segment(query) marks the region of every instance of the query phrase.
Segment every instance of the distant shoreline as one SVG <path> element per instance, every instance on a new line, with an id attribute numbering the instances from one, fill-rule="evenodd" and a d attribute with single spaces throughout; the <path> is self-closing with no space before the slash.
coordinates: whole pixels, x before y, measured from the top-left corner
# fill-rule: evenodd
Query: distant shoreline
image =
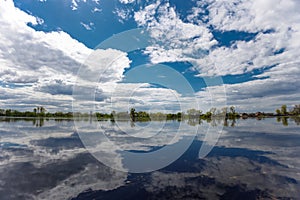
<path id="1" fill-rule="evenodd" d="M 115 121 L 113 120 L 124 121 L 154 121 L 177 120 L 179 121 L 184 120 L 211 120 L 214 118 L 229 120 L 241 119 L 254 118 L 270 118 L 274 117 L 281 118 L 296 117 L 300 117 L 300 104 L 295 106 L 289 112 L 286 105 L 282 105 L 280 109 L 276 109 L 276 113 L 255 112 L 255 113 L 237 113 L 234 106 L 221 108 L 212 108 L 204 114 L 202 110 L 190 109 L 184 112 L 172 113 L 161 113 L 163 112 L 150 113 L 143 111 L 136 111 L 135 108 L 131 108 L 130 111 L 120 112 L 112 111 L 110 114 L 97 112 L 93 113 L 91 110 L 89 113 L 73 112 L 58 112 L 52 113 L 48 112 L 44 107 L 40 106 L 33 109 L 33 111 L 27 111 L 23 112 L 15 110 L 9 109 L 0 109 L 0 117 L 22 118 L 27 119 L 54 119 L 58 120 L 63 119 L 68 120 L 73 119 L 90 119 L 95 117 L 99 120 L 108 120 Z"/>
<path id="2" fill-rule="evenodd" d="M 0 119 L 21 119 L 36 120 L 40 119 L 47 120 L 74 120 L 78 119 L 83 120 L 96 119 L 99 121 L 107 121 L 112 119 L 110 118 L 97 118 L 96 116 L 80 117 L 31 117 L 13 116 L 0 116 Z M 249 119 L 254 119 L 273 118 L 300 118 L 300 116 L 296 115 L 279 115 L 281 116 L 274 115 L 270 116 L 266 115 L 262 116 L 249 116 L 246 118 L 241 117 L 233 118 L 221 117 L 217 116 L 211 118 L 216 119 L 233 120 L 237 120 L 242 119 L 242 120 Z M 140 119 L 142 120 L 137 119 L 136 122 L 156 121 L 183 121 L 193 119 L 198 119 L 193 117 L 191 118 L 187 118 L 179 120 L 175 119 L 158 119 L 146 120 Z M 127 118 L 128 119 L 115 119 L 118 121 L 131 121 L 131 120 Z M 201 120 L 208 120 L 206 119 L 198 118 Z"/>
<path id="3" fill-rule="evenodd" d="M 96 122 L 109 122 L 113 124 L 116 123 L 130 123 L 130 127 L 135 127 L 135 123 L 151 123 L 149 122 L 164 123 L 171 122 L 186 123 L 191 126 L 195 126 L 200 125 L 204 122 L 212 125 L 213 126 L 217 126 L 222 125 L 225 127 L 235 127 L 237 122 L 241 121 L 252 120 L 263 121 L 266 119 L 276 119 L 277 123 L 282 123 L 283 126 L 288 126 L 290 120 L 295 121 L 296 125 L 300 125 L 300 116 L 273 116 L 255 117 L 241 118 L 243 117 L 235 118 L 231 118 L 231 119 L 224 117 L 223 118 L 219 116 L 205 119 L 197 118 L 172 119 L 136 119 L 134 122 L 131 118 L 122 119 L 100 118 L 95 117 L 97 116 L 87 117 L 73 117 L 69 118 L 55 117 L 14 117 L 0 116 L 0 122 L 16 122 L 20 121 L 31 122 L 33 126 L 40 127 L 44 126 L 44 124 L 51 121 L 59 123 L 60 122 L 70 122 L 74 123 L 79 122 L 85 122 L 89 123 Z"/>

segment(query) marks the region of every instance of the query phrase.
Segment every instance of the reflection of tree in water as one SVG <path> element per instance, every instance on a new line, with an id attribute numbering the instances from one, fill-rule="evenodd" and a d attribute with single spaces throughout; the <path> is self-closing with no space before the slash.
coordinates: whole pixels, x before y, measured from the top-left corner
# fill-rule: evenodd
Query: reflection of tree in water
<path id="1" fill-rule="evenodd" d="M 294 117 L 290 119 L 294 120 L 294 122 L 298 125 L 300 125 L 300 117 Z"/>
<path id="2" fill-rule="evenodd" d="M 131 119 L 130 124 L 131 128 L 134 128 L 135 126 L 134 120 L 133 122 Z"/>
<path id="3" fill-rule="evenodd" d="M 235 127 L 236 121 L 236 120 L 237 119 L 233 118 L 231 123 L 231 127 Z"/>
<path id="4" fill-rule="evenodd" d="M 282 123 L 284 126 L 288 126 L 288 117 L 283 117 L 282 119 Z"/>
<path id="5" fill-rule="evenodd" d="M 290 120 L 295 122 L 297 124 L 295 125 L 300 125 L 300 117 L 278 117 L 276 118 L 278 123 L 282 123 L 283 126 L 287 126 L 289 125 L 288 121 L 290 118 Z"/>
<path id="6" fill-rule="evenodd" d="M 217 121 L 214 117 L 210 122 L 210 125 L 213 127 L 217 127 L 218 125 Z"/>
<path id="7" fill-rule="evenodd" d="M 236 121 L 237 123 L 236 119 L 227 119 L 229 118 L 224 119 L 218 118 L 214 118 L 210 119 L 210 118 L 205 120 L 199 119 L 199 120 L 195 118 L 191 118 L 187 120 L 187 124 L 191 126 L 194 126 L 203 124 L 203 121 L 207 121 L 205 122 L 211 125 L 211 126 L 216 127 L 222 125 L 226 127 L 231 126 L 231 127 L 235 127 L 236 125 Z"/>
<path id="8" fill-rule="evenodd" d="M 36 118 L 38 119 L 34 118 L 32 122 L 33 124 L 33 126 L 40 127 L 44 126 L 44 118 Z"/>
<path id="9" fill-rule="evenodd" d="M 227 118 L 224 122 L 224 126 L 228 127 L 230 122 L 230 126 L 233 127 L 235 127 L 236 123 L 236 119 L 232 118 L 234 119 L 229 120 L 229 122 L 228 122 Z"/>
<path id="10" fill-rule="evenodd" d="M 189 124 L 187 125 L 194 126 L 198 125 L 202 123 L 201 120 L 200 120 L 197 118 L 189 118 L 187 122 Z"/>
<path id="11" fill-rule="evenodd" d="M 278 123 L 282 123 L 283 126 L 287 126 L 290 124 L 288 123 L 289 117 L 278 117 L 276 118 Z M 300 125 L 300 117 L 293 117 L 290 119 L 294 120 L 297 125 Z"/>
<path id="12" fill-rule="evenodd" d="M 228 119 L 225 119 L 224 122 L 224 126 L 227 127 L 228 127 Z"/>
<path id="13" fill-rule="evenodd" d="M 279 122 L 281 122 L 281 117 L 277 117 L 277 122 L 281 123 Z"/>

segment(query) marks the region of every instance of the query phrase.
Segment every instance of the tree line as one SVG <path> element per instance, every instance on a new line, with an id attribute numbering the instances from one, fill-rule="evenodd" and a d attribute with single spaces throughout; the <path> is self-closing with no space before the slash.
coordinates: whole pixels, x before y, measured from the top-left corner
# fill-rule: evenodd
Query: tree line
<path id="1" fill-rule="evenodd" d="M 300 104 L 296 105 L 288 111 L 287 105 L 282 105 L 281 108 L 276 109 L 274 113 L 266 113 L 262 112 L 250 113 L 237 113 L 234 106 L 221 108 L 222 109 L 212 108 L 206 112 L 192 108 L 185 112 L 169 113 L 155 112 L 157 113 L 150 113 L 143 111 L 137 111 L 133 108 L 126 112 L 120 112 L 112 111 L 110 114 L 106 113 L 97 112 L 93 114 L 92 112 L 88 113 L 84 113 L 76 112 L 78 113 L 68 112 L 56 112 L 52 113 L 47 111 L 43 106 L 39 106 L 35 108 L 31 111 L 25 111 L 25 112 L 9 109 L 0 109 L 0 116 L 13 117 L 20 117 L 61 118 L 67 118 L 80 117 L 87 118 L 95 115 L 98 119 L 123 120 L 139 121 L 162 120 L 176 120 L 197 119 L 201 119 L 206 120 L 215 117 L 223 118 L 228 119 L 232 119 L 254 117 L 272 117 L 276 116 L 281 117 L 296 116 L 300 116 Z"/>
<path id="2" fill-rule="evenodd" d="M 0 109 L 0 116 L 13 117 L 27 117 L 31 118 L 38 117 L 42 118 L 44 117 L 49 118 L 53 118 L 57 117 L 62 118 L 71 118 L 73 117 L 73 113 L 71 112 L 56 112 L 52 113 L 48 112 L 47 111 L 43 106 L 39 106 L 35 108 L 34 107 L 32 111 L 24 111 L 24 112 L 16 110 L 8 109 Z"/>
<path id="3" fill-rule="evenodd" d="M 288 111 L 287 105 L 282 105 L 281 108 L 276 109 L 276 115 L 279 116 L 295 116 L 300 115 L 300 104 L 296 105 Z"/>

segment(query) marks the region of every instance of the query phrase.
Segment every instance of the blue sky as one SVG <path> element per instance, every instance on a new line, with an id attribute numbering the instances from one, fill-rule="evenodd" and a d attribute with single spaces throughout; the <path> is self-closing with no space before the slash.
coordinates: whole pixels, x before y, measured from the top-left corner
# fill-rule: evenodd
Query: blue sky
<path id="1" fill-rule="evenodd" d="M 291 0 L 286 1 L 276 0 L 276 2 L 269 0 L 262 2 L 258 0 L 248 1 L 236 0 L 232 1 L 198 0 L 189 1 L 175 0 L 150 0 L 146 1 L 130 0 L 19 0 L 8 0 L 0 3 L 1 44 L 0 53 L 0 89 L 2 96 L 0 100 L 0 107 L 24 110 L 29 110 L 41 104 L 51 111 L 58 110 L 72 110 L 72 101 L 77 98 L 72 93 L 73 86 L 86 87 L 86 85 L 78 85 L 78 76 L 93 85 L 97 101 L 91 104 L 104 111 L 109 111 L 111 102 L 111 94 L 117 92 L 112 88 L 122 88 L 116 101 L 118 105 L 116 109 L 122 110 L 128 107 L 127 102 L 138 102 L 135 107 L 149 110 L 149 107 L 158 107 L 172 111 L 178 111 L 170 106 L 175 100 L 184 104 L 183 108 L 196 107 L 206 110 L 213 106 L 218 107 L 236 105 L 238 111 L 273 111 L 282 104 L 286 104 L 290 107 L 300 102 L 298 80 L 300 72 L 299 65 L 300 13 L 296 8 L 300 2 Z M 145 85 L 144 81 L 150 74 L 140 72 L 139 83 L 126 83 L 126 73 L 141 65 L 153 66 L 161 64 L 176 71 L 189 82 L 194 91 L 193 97 L 189 97 L 179 91 L 173 91 L 158 84 Z M 119 49 L 99 49 L 98 45 L 110 38 L 139 27 L 149 32 L 149 45 L 131 52 L 123 52 Z M 77 74 L 84 66 L 91 69 L 101 80 Z M 131 94 L 129 90 L 140 91 L 129 101 L 124 98 Z M 80 103 L 82 110 L 89 109 L 89 100 Z M 116 57 L 120 59 L 110 66 L 107 61 Z M 167 75 L 161 76 L 162 71 L 155 72 L 158 77 L 168 79 Z M 184 83 L 179 81 L 173 83 L 175 89 Z M 125 36 L 120 43 L 125 44 Z"/>

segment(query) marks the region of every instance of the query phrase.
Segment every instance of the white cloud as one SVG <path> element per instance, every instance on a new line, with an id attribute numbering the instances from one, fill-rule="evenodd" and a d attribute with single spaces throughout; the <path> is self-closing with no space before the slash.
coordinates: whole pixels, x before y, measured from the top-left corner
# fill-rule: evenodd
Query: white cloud
<path id="1" fill-rule="evenodd" d="M 197 6 L 196 7 L 192 7 L 190 11 L 190 15 L 189 13 L 186 18 L 187 20 L 187 21 L 191 22 L 195 24 L 199 24 L 203 23 L 199 18 L 200 15 L 202 19 L 203 20 L 207 20 L 207 17 L 205 15 L 206 10 L 205 8 L 206 2 L 204 1 L 197 1 L 196 4 Z"/>
<path id="2" fill-rule="evenodd" d="M 36 17 L 37 23 L 37 24 L 41 25 L 44 24 L 44 20 L 42 18 Z"/>
<path id="3" fill-rule="evenodd" d="M 82 22 L 80 24 L 87 30 L 89 31 L 94 29 L 94 23 L 91 22 L 87 24 Z"/>
<path id="4" fill-rule="evenodd" d="M 94 13 L 103 11 L 102 10 L 102 9 L 95 7 L 94 7 L 92 11 Z"/>
<path id="5" fill-rule="evenodd" d="M 178 16 L 175 10 L 175 8 L 171 7 L 169 3 L 161 4 L 158 0 L 155 4 L 151 4 L 147 6 L 142 10 L 135 13 L 134 18 L 139 25 L 148 28 L 151 36 L 154 40 L 154 44 L 146 49 L 146 53 L 150 55 L 152 63 L 184 61 L 192 61 L 200 58 L 204 56 L 207 50 L 209 50 L 212 46 L 216 44 L 216 40 L 214 40 L 212 35 L 209 30 L 204 24 L 196 25 L 197 24 L 183 22 Z"/>
<path id="6" fill-rule="evenodd" d="M 284 64 L 269 70 L 262 75 L 257 76 L 268 76 L 270 77 L 265 79 L 259 80 L 255 80 L 242 83 L 229 85 L 230 84 L 225 84 L 226 89 L 226 93 L 227 105 L 232 105 L 236 106 L 238 112 L 254 112 L 258 111 L 275 112 L 275 109 L 280 107 L 283 104 L 287 104 L 289 108 L 299 103 L 300 85 L 296 81 L 300 73 L 299 62 L 296 63 Z M 201 101 L 208 102 L 212 98 L 216 100 L 224 98 L 224 95 L 217 91 L 222 91 L 224 88 L 220 86 L 216 86 L 212 87 L 209 87 L 204 90 L 197 93 Z M 208 93 L 212 92 L 215 96 L 207 96 L 207 91 Z"/>
<path id="7" fill-rule="evenodd" d="M 218 72 L 213 73 L 210 67 L 214 65 L 218 68 L 221 75 L 232 74 L 241 74 L 260 68 L 277 64 L 287 63 L 295 58 L 299 57 L 299 53 L 298 49 L 300 45 L 299 40 L 300 22 L 299 24 L 300 14 L 295 8 L 298 2 L 292 1 L 277 1 L 277 4 L 272 1 L 238 1 L 234 2 L 222 1 L 211 1 L 208 6 L 209 12 L 209 22 L 215 29 L 223 31 L 239 31 L 259 33 L 254 39 L 248 42 L 240 41 L 234 42 L 231 47 L 222 47 L 212 50 L 208 57 L 199 61 L 200 69 L 201 73 L 209 75 L 213 75 Z M 275 51 L 284 50 L 281 54 L 274 55 Z"/>
<path id="8" fill-rule="evenodd" d="M 294 13 L 293 17 L 287 20 L 281 19 L 279 24 L 276 16 L 280 13 L 284 13 L 288 10 L 295 11 L 295 9 L 291 9 L 292 3 L 288 2 L 281 2 L 282 6 L 275 7 L 273 11 L 268 13 L 276 13 L 270 16 L 261 15 L 266 12 L 266 6 L 257 8 L 255 5 L 251 5 L 251 9 L 245 9 L 251 4 L 249 1 L 241 2 L 214 1 L 208 2 L 208 8 L 210 12 L 208 25 L 196 19 L 199 14 L 204 14 L 202 3 L 198 3 L 198 7 L 192 8 L 193 13 L 186 17 L 191 22 L 183 22 L 178 16 L 174 8 L 167 4 L 162 5 L 158 0 L 156 3 L 148 5 L 142 10 L 135 13 L 134 18 L 140 26 L 145 26 L 148 28 L 154 28 L 151 36 L 158 41 L 152 47 L 148 47 L 146 53 L 150 54 L 153 63 L 166 62 L 189 61 L 196 65 L 202 75 L 216 75 L 239 74 L 279 63 L 285 63 L 298 56 L 297 48 L 299 43 L 299 33 L 298 29 L 300 24 L 298 18 L 300 13 Z M 248 42 L 242 41 L 235 41 L 231 47 L 214 47 L 217 43 L 207 26 L 212 25 L 218 30 L 227 31 L 231 30 L 242 31 L 261 32 L 254 39 Z M 282 54 L 274 55 L 275 52 L 283 49 L 286 51 Z M 256 21 L 266 21 L 266 26 Z M 268 30 L 276 30 L 272 32 L 262 32 Z M 254 14 L 256 18 L 250 16 Z M 206 56 L 206 51 L 210 54 Z"/>
<path id="9" fill-rule="evenodd" d="M 113 12 L 120 18 L 118 19 L 120 23 L 124 23 L 124 21 L 128 20 L 131 16 L 132 10 L 128 9 L 124 9 L 116 8 L 117 9 Z"/>
<path id="10" fill-rule="evenodd" d="M 72 10 L 77 10 L 78 8 L 78 0 L 72 0 L 72 5 L 71 6 Z"/>
<path id="11" fill-rule="evenodd" d="M 153 21 L 155 21 L 154 15 L 155 15 L 160 4 L 160 1 L 158 1 L 154 4 L 151 4 L 147 6 L 142 10 L 139 11 L 135 13 L 134 17 L 138 24 L 141 25 L 147 25 Z"/>
<path id="12" fill-rule="evenodd" d="M 235 30 L 255 32 L 265 31 L 270 29 L 274 29 L 277 31 L 284 30 L 289 27 L 299 23 L 300 15 L 298 9 L 299 5 L 299 1 L 291 0 L 273 0 L 259 1 L 261 0 L 247 1 L 243 0 L 227 1 L 222 0 L 218 1 L 213 0 L 209 2 L 208 10 L 209 8 L 209 22 L 213 25 L 218 29 L 223 30 Z"/>
<path id="13" fill-rule="evenodd" d="M 100 4 L 100 0 L 91 0 L 94 2 L 98 5 Z"/>
<path id="14" fill-rule="evenodd" d="M 299 67 L 300 29 L 300 14 L 297 9 L 299 1 L 279 1 L 239 1 L 235 2 L 221 1 L 211 1 L 209 7 L 209 22 L 216 29 L 224 31 L 231 31 L 258 32 L 256 37 L 248 42 L 242 41 L 234 42 L 231 47 L 222 47 L 213 49 L 207 57 L 198 61 L 200 71 L 202 75 L 214 75 L 243 74 L 246 72 L 251 72 L 255 69 L 262 69 L 268 66 L 275 66 L 268 70 L 264 70 L 262 74 L 255 76 L 266 79 L 231 85 L 227 85 L 229 102 L 236 105 L 240 105 L 241 110 L 250 111 L 265 110 L 272 111 L 281 104 L 287 104 L 290 106 L 299 102 L 299 83 L 296 81 L 300 75 Z M 239 91 L 234 93 L 230 91 Z"/>
<path id="15" fill-rule="evenodd" d="M 12 108 L 19 105 L 24 107 L 24 109 L 33 106 L 47 104 L 52 109 L 56 106 L 64 105 L 72 99 L 64 96 L 54 97 L 48 93 L 33 92 L 38 88 L 44 88 L 47 80 L 57 80 L 57 76 L 62 80 L 73 80 L 80 66 L 92 51 L 79 42 L 72 38 L 66 32 L 53 32 L 45 33 L 40 31 L 36 31 L 28 26 L 27 23 L 38 24 L 38 19 L 14 7 L 13 1 L 4 1 L 0 6 L 0 23 L 2 28 L 0 32 L 0 62 L 1 66 L 0 71 L 1 76 L 0 81 L 9 84 L 20 84 L 26 87 L 12 89 L 6 88 L 4 93 L 23 97 L 10 102 L 6 101 L 1 101 L 1 107 L 8 107 Z M 58 102 L 49 103 L 49 98 Z M 70 105 L 66 107 L 70 108 Z"/>
<path id="16" fill-rule="evenodd" d="M 1 66 L 0 73 L 1 75 L 0 80 L 9 87 L 0 89 L 7 95 L 2 95 L 0 106 L 6 108 L 14 108 L 24 110 L 29 110 L 38 105 L 42 105 L 50 111 L 57 109 L 71 111 L 73 86 L 77 77 L 78 70 L 82 65 L 82 69 L 89 70 L 89 74 L 85 74 L 86 76 L 79 76 L 79 78 L 84 78 L 89 85 L 97 84 L 100 76 L 100 83 L 105 84 L 98 88 L 96 94 L 96 101 L 104 101 L 110 93 L 112 86 L 122 79 L 124 70 L 129 67 L 131 61 L 127 58 L 127 54 L 120 51 L 110 49 L 93 51 L 74 39 L 68 34 L 62 31 L 46 33 L 35 30 L 27 26 L 27 23 L 37 24 L 37 19 L 15 8 L 12 1 L 8 1 L 0 5 L 1 14 L 0 23 L 3 28 L 0 33 L 1 37 L 0 58 Z M 15 85 L 19 84 L 21 88 L 11 88 L 9 84 Z M 92 90 L 90 95 L 95 94 Z M 94 25 L 90 22 L 89 26 Z"/>
<path id="17" fill-rule="evenodd" d="M 76 101 L 73 103 L 76 110 L 81 111 L 86 109 L 86 101 L 93 101 L 96 99 L 98 101 L 103 101 L 110 96 L 110 94 L 114 89 L 119 81 L 123 80 L 123 74 L 126 68 L 129 68 L 131 62 L 128 58 L 126 53 L 118 50 L 110 49 L 102 50 L 104 49 L 97 49 L 88 57 L 84 64 L 80 69 L 77 74 L 77 79 L 74 88 L 73 95 Z M 103 109 L 104 110 L 109 106 L 108 102 Z M 97 89 L 98 93 L 96 97 L 95 96 Z M 93 102 L 95 103 L 99 105 L 99 102 Z"/>
<path id="18" fill-rule="evenodd" d="M 130 4 L 136 1 L 137 0 L 119 0 L 120 2 L 121 3 L 126 4 Z"/>
<path id="19" fill-rule="evenodd" d="M 278 1 L 280 6 L 270 5 L 270 1 L 263 2 L 255 1 L 246 1 L 232 2 L 207 0 L 209 15 L 203 17 L 208 20 L 208 24 L 204 24 L 199 18 L 198 14 L 204 14 L 203 3 L 198 2 L 186 19 L 181 19 L 175 8 L 168 3 L 163 4 L 159 1 L 149 5 L 134 14 L 134 18 L 139 26 L 149 28 L 154 43 L 146 49 L 145 53 L 149 54 L 153 63 L 184 61 L 190 61 L 199 72 L 199 76 L 239 75 L 252 72 L 256 69 L 262 70 L 265 66 L 275 66 L 256 77 L 266 79 L 225 86 L 229 89 L 228 96 L 232 104 L 238 104 L 245 107 L 247 102 L 253 102 L 253 107 L 259 96 L 268 96 L 269 101 L 264 103 L 271 106 L 290 101 L 283 96 L 289 94 L 295 99 L 290 102 L 296 102 L 298 97 L 297 82 L 292 85 L 291 80 L 297 80 L 300 74 L 295 58 L 299 57 L 300 38 L 299 12 L 294 8 L 299 2 L 287 1 Z M 95 83 L 100 83 L 97 99 L 105 101 L 111 91 L 123 77 L 124 70 L 130 66 L 130 61 L 125 53 L 113 49 L 93 51 L 63 31 L 46 33 L 30 28 L 27 23 L 36 25 L 43 22 L 38 17 L 34 17 L 14 7 L 13 1 L 4 1 L 0 7 L 0 23 L 2 27 L 0 45 L 0 81 L 7 85 L 12 84 L 18 84 L 27 88 L 15 88 L 22 95 L 32 95 L 27 99 L 38 99 L 42 101 L 42 97 L 46 92 L 47 98 L 54 98 L 65 105 L 71 98 L 64 94 L 71 94 L 71 86 L 75 81 L 77 71 L 83 62 L 86 66 L 85 75 L 81 77 L 90 87 Z M 259 32 L 251 41 L 234 41 L 230 47 L 216 47 L 217 42 L 213 37 L 209 25 L 220 31 L 230 31 Z M 164 101 L 162 89 L 145 88 L 145 92 L 141 94 L 141 98 L 147 99 L 148 103 L 158 99 L 164 105 L 170 104 L 170 101 Z M 125 20 L 132 15 L 131 10 L 116 10 L 121 20 Z M 92 29 L 93 24 L 81 23 L 87 29 Z M 14 104 L 2 101 L 2 106 Z M 13 94 L 12 89 L 8 88 L 8 94 Z M 111 66 L 107 66 L 111 60 L 115 60 Z M 121 3 L 133 3 L 133 1 L 122 1 Z M 281 101 L 276 103 L 276 94 Z M 98 102 L 102 107 L 106 102 Z M 261 86 L 269 86 L 269 90 Z M 84 63 L 89 54 L 90 58 Z M 283 19 L 284 13 L 288 16 Z M 209 99 L 205 100 L 209 105 Z M 75 0 L 76 6 L 79 1 Z M 24 102 L 29 102 L 25 98 Z"/>
<path id="20" fill-rule="evenodd" d="M 79 5 L 81 3 L 86 3 L 89 1 L 85 0 L 68 0 L 71 1 L 71 6 L 70 6 L 73 11 L 75 11 L 79 9 L 80 8 Z M 90 1 L 97 5 L 100 5 L 100 2 L 102 1 L 98 0 L 92 0 Z M 96 12 L 101 10 L 100 9 L 99 10 L 96 6 L 93 11 L 92 9 L 92 12 Z"/>
<path id="21" fill-rule="evenodd" d="M 91 54 L 90 54 L 84 64 L 87 68 L 83 67 L 82 69 L 83 71 L 78 74 L 79 78 L 87 79 L 88 80 L 94 82 L 92 83 L 96 83 L 99 81 L 100 83 L 115 82 L 115 83 L 122 80 L 124 71 L 125 69 L 130 67 L 131 62 L 127 56 L 127 53 L 118 50 L 110 49 L 105 50 L 101 49 L 97 49 Z"/>
<path id="22" fill-rule="evenodd" d="M 40 80 L 41 83 L 37 84 L 37 86 L 36 90 L 54 95 L 72 95 L 74 81 L 72 82 L 67 79 L 57 79 L 59 78 L 52 80 Z M 63 78 L 65 78 L 64 76 Z"/>
<path id="23" fill-rule="evenodd" d="M 299 2 L 290 0 L 288 1 L 248 1 L 219 1 L 209 0 L 205 2 L 199 0 L 184 21 L 180 19 L 175 9 L 168 4 L 162 4 L 158 1 L 145 7 L 144 9 L 135 13 L 134 18 L 140 26 L 144 26 L 148 28 L 156 28 L 152 30 L 152 36 L 156 41 L 153 46 L 147 48 L 145 52 L 149 54 L 152 62 L 157 63 L 164 62 L 187 61 L 191 62 L 198 71 L 200 77 L 212 76 L 241 75 L 245 73 L 253 73 L 254 70 L 261 70 L 263 73 L 256 77 L 265 79 L 232 85 L 226 85 L 228 91 L 227 96 L 232 104 L 242 106 L 242 110 L 256 109 L 258 101 L 267 100 L 259 107 L 263 110 L 269 110 L 273 107 L 279 104 L 286 103 L 290 104 L 299 101 L 299 91 L 296 90 L 298 83 L 293 84 L 290 82 L 296 80 L 300 75 L 298 63 L 300 43 L 300 14 L 297 9 Z M 233 41 L 231 46 L 213 46 L 217 44 L 212 35 L 209 26 L 218 31 L 238 31 L 256 33 L 258 34 L 250 41 Z M 293 99 L 284 98 L 284 95 L 293 95 Z M 207 16 L 205 11 L 206 5 L 209 12 Z M 269 71 L 264 68 L 274 66 Z M 279 99 L 276 103 L 276 95 Z M 205 25 L 203 21 L 209 22 Z"/>

